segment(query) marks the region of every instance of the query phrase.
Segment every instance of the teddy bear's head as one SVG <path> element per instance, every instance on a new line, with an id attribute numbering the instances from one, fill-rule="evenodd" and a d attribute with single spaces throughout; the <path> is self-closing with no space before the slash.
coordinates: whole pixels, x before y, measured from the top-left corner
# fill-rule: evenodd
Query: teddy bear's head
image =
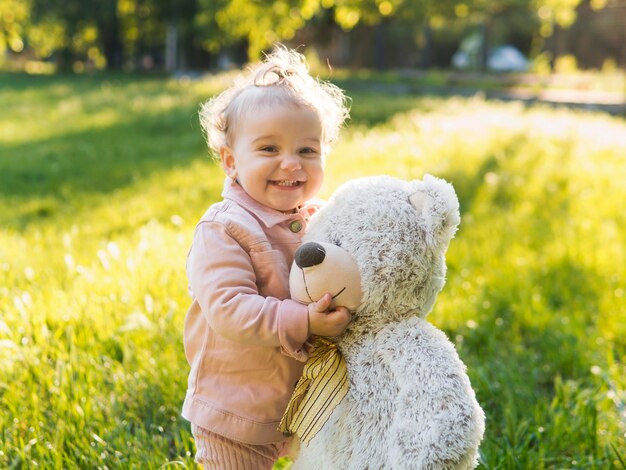
<path id="1" fill-rule="evenodd" d="M 414 315 L 425 317 L 432 308 L 437 294 L 444 285 L 446 268 L 444 255 L 460 221 L 458 200 L 452 186 L 443 180 L 426 174 L 423 180 L 406 181 L 386 176 L 379 176 L 356 179 L 342 185 L 312 220 L 309 229 L 296 253 L 290 277 L 291 297 L 306 303 L 317 300 L 328 291 L 334 296 L 334 305 L 343 305 L 355 312 L 353 322 L 367 328 L 373 328 Z"/>

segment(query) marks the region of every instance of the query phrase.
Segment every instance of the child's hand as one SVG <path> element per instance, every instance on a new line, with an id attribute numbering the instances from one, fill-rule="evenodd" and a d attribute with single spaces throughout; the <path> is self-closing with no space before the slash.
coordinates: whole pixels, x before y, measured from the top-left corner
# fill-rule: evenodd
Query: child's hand
<path id="1" fill-rule="evenodd" d="M 351 319 L 351 314 L 347 308 L 343 307 L 338 307 L 334 311 L 327 311 L 332 300 L 331 294 L 327 293 L 319 300 L 308 305 L 309 333 L 315 335 L 329 337 L 339 336 L 347 327 Z"/>

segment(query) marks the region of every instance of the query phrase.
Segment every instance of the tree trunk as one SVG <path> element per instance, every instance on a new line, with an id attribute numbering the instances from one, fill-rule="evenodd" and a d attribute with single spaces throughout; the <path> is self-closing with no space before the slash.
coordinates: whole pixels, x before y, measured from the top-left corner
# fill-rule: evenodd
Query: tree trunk
<path id="1" fill-rule="evenodd" d="M 75 55 L 74 51 L 72 47 L 72 42 L 76 33 L 76 24 L 70 24 L 67 29 L 64 44 L 58 53 L 57 60 L 57 71 L 64 73 L 72 72 L 75 59 Z"/>
<path id="2" fill-rule="evenodd" d="M 376 24 L 375 31 L 374 58 L 375 63 L 375 67 L 377 70 L 381 70 L 385 69 L 387 64 L 386 55 L 386 49 L 385 45 L 386 35 L 386 23 L 383 18 L 377 26 Z"/>
<path id="3" fill-rule="evenodd" d="M 491 30 L 491 16 L 487 14 L 483 23 L 482 28 L 482 38 L 480 58 L 480 69 L 483 73 L 487 71 L 488 60 L 490 52 Z"/>
<path id="4" fill-rule="evenodd" d="M 177 69 L 178 37 L 178 29 L 176 24 L 172 22 L 167 24 L 166 42 L 165 67 L 168 72 L 173 72 Z"/>
<path id="5" fill-rule="evenodd" d="M 553 74 L 556 70 L 556 62 L 558 58 L 561 54 L 561 33 L 559 25 L 554 21 L 553 28 L 553 34 L 551 38 L 552 42 L 552 53 L 550 59 L 550 69 Z"/>
<path id="6" fill-rule="evenodd" d="M 74 56 L 74 52 L 72 51 L 71 46 L 64 46 L 61 50 L 60 48 L 57 58 L 57 70 L 62 73 L 72 72 L 73 68 Z"/>
<path id="7" fill-rule="evenodd" d="M 423 32 L 423 36 L 424 40 L 423 45 L 420 52 L 420 64 L 421 68 L 425 69 L 429 69 L 432 64 L 433 50 L 433 37 L 432 30 L 430 26 L 429 18 L 428 17 L 424 19 Z"/>
<path id="8" fill-rule="evenodd" d="M 119 19 L 117 13 L 117 0 L 107 0 L 103 6 L 104 10 L 100 18 L 97 18 L 97 23 L 102 45 L 102 49 L 105 56 L 108 70 L 121 70 L 123 63 L 123 45 L 120 36 L 120 32 Z"/>

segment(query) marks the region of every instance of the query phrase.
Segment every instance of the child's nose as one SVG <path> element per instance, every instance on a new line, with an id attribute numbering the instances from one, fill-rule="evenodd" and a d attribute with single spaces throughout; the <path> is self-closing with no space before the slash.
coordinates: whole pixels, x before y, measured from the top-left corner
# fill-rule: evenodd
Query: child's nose
<path id="1" fill-rule="evenodd" d="M 300 158 L 297 155 L 289 153 L 284 156 L 281 163 L 281 168 L 287 170 L 293 171 L 301 168 Z"/>

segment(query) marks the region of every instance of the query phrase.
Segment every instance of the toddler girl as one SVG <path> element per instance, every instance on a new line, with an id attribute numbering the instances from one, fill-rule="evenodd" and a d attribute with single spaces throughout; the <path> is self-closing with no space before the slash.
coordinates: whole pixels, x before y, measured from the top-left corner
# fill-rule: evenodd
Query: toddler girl
<path id="1" fill-rule="evenodd" d="M 222 195 L 224 200 L 211 206 L 198 223 L 187 261 L 189 287 L 193 302 L 186 316 L 184 335 L 185 354 L 191 367 L 182 415 L 191 422 L 197 450 L 196 460 L 209 469 L 270 469 L 278 457 L 284 454 L 286 438 L 276 430 L 308 355 L 309 335 L 338 336 L 350 322 L 350 314 L 343 306 L 329 312 L 330 294 L 307 306 L 289 299 L 288 274 L 293 257 L 317 204 L 311 201 L 322 185 L 324 174 L 324 159 L 347 114 L 344 94 L 335 86 L 310 77 L 302 55 L 280 47 L 223 93 L 202 106 L 200 116 L 210 149 L 218 155 L 227 176 Z"/>

